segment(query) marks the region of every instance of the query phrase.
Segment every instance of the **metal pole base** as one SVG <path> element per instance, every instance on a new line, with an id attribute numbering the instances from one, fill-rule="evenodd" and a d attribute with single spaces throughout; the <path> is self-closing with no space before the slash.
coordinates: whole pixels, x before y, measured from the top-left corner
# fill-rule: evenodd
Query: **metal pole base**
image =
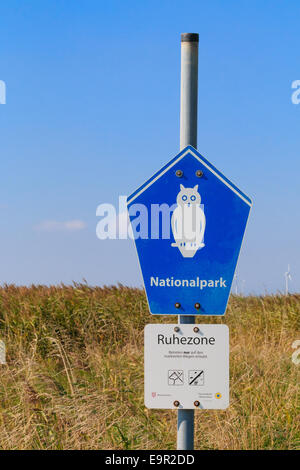
<path id="1" fill-rule="evenodd" d="M 177 427 L 177 450 L 194 450 L 194 410 L 178 410 Z"/>

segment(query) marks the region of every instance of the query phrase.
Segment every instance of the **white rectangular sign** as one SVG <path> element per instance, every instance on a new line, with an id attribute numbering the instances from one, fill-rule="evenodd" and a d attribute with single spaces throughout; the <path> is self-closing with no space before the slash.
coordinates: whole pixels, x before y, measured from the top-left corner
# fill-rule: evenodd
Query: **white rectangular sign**
<path id="1" fill-rule="evenodd" d="M 170 409 L 226 409 L 229 405 L 229 331 L 227 326 L 222 324 L 211 324 L 207 325 L 195 324 L 150 324 L 145 327 L 145 340 L 145 404 L 147 408 Z"/>

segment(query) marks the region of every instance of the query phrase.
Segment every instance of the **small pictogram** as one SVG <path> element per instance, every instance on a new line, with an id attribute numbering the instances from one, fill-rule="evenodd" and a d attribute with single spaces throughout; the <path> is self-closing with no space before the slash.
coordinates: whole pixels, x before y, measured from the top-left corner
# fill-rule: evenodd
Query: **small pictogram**
<path id="1" fill-rule="evenodd" d="M 188 381 L 189 385 L 196 386 L 200 386 L 204 385 L 204 371 L 202 370 L 189 370 L 189 374 Z"/>
<path id="2" fill-rule="evenodd" d="M 183 385 L 184 383 L 184 379 L 183 370 L 168 370 L 168 385 L 173 385 L 171 386 L 179 385 Z"/>
<path id="3" fill-rule="evenodd" d="M 216 393 L 215 396 L 216 399 L 218 399 L 222 398 L 222 394 L 220 393 Z"/>

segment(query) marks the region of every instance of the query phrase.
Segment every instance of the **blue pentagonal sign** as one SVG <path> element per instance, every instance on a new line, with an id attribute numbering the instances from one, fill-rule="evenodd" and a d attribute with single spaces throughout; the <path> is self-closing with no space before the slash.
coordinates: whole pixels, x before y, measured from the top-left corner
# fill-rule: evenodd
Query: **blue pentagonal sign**
<path id="1" fill-rule="evenodd" d="M 248 218 L 252 203 L 248 197 L 192 147 L 188 146 L 130 196 L 128 198 L 128 210 L 150 310 L 151 314 L 190 315 L 223 315 L 225 312 Z"/>

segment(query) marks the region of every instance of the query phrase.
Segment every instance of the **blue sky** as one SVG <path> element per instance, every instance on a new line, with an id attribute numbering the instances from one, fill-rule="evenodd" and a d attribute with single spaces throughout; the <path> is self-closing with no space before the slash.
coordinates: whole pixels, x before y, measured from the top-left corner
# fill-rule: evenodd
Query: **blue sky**
<path id="1" fill-rule="evenodd" d="M 1 161 L 0 184 L 1 244 L 1 282 L 21 284 L 70 282 L 85 279 L 90 283 L 100 285 L 119 282 L 129 285 L 142 285 L 134 247 L 131 241 L 101 241 L 96 238 L 96 207 L 103 202 L 116 203 L 119 194 L 128 195 L 179 151 L 180 32 L 198 32 L 200 36 L 199 53 L 199 111 L 198 150 L 253 199 L 254 205 L 238 267 L 239 277 L 245 280 L 245 291 L 259 293 L 283 290 L 285 269 L 290 262 L 293 279 L 291 289 L 300 291 L 299 231 L 300 171 L 300 105 L 291 104 L 292 82 L 300 78 L 299 25 L 300 5 L 298 1 L 176 1 L 117 1 L 11 0 L 0 5 L 0 77 L 7 85 L 7 103 L 0 106 Z"/>

